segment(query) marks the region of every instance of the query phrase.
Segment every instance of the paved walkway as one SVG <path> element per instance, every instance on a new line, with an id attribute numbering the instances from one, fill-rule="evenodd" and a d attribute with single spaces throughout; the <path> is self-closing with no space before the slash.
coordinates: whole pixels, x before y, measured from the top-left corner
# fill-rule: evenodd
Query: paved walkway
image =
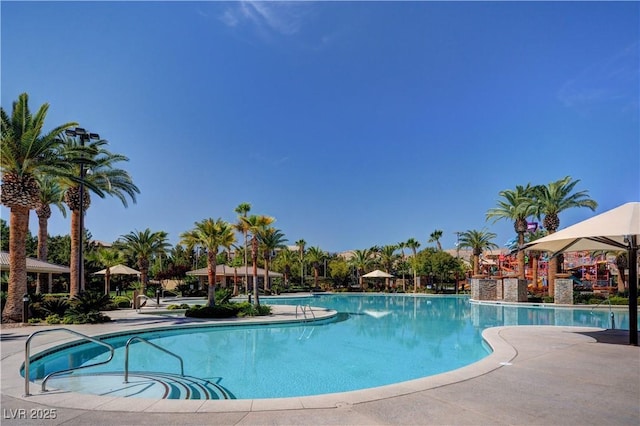
<path id="1" fill-rule="evenodd" d="M 7 328 L 1 329 L 2 371 L 2 425 L 191 425 L 210 424 L 233 425 L 299 425 L 474 424 L 640 425 L 640 348 L 628 345 L 628 332 L 593 328 L 538 326 L 501 327 L 485 330 L 484 337 L 495 350 L 491 355 L 477 363 L 451 372 L 398 384 L 360 391 L 297 398 L 213 401 L 150 400 L 138 398 L 114 398 L 55 391 L 40 394 L 38 386 L 31 385 L 32 396 L 24 397 L 24 380 L 17 371 L 24 359 L 24 343 L 29 334 L 46 326 Z M 96 335 L 125 330 L 188 324 L 194 320 L 160 315 L 144 315 L 129 311 L 109 312 L 116 321 L 108 324 L 67 326 L 83 334 Z M 69 340 L 64 333 L 50 333 L 34 338 L 34 353 Z M 295 321 L 293 307 L 277 307 L 273 321 Z M 332 315 L 331 311 L 317 310 L 317 316 Z"/>

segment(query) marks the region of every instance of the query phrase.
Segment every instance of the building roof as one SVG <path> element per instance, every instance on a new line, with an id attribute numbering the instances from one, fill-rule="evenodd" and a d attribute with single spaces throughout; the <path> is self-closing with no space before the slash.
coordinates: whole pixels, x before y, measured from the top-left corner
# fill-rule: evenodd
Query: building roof
<path id="1" fill-rule="evenodd" d="M 216 265 L 216 276 L 235 276 L 236 274 L 239 276 L 244 276 L 245 272 L 252 277 L 253 273 L 253 269 L 252 266 L 240 266 L 236 268 L 228 265 Z M 190 271 L 185 274 L 195 276 L 208 276 L 208 269 L 207 267 L 194 270 Z M 269 270 L 269 277 L 282 277 L 283 275 L 279 273 Z M 264 276 L 264 269 L 260 268 L 257 268 L 257 272 L 258 276 Z"/>
<path id="2" fill-rule="evenodd" d="M 65 273 L 70 273 L 70 269 L 69 267 L 46 262 L 37 259 L 31 258 L 27 258 L 27 272 L 38 273 L 56 273 L 60 274 Z M 0 252 L 0 271 L 9 271 L 9 252 Z"/>

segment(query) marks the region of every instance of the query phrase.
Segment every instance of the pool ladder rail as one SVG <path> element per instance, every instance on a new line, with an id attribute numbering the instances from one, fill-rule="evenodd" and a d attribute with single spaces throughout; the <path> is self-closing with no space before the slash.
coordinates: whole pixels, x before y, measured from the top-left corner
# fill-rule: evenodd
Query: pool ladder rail
<path id="1" fill-rule="evenodd" d="M 305 322 L 306 321 L 310 320 L 309 319 L 307 315 L 307 311 L 310 312 L 314 320 L 316 319 L 315 314 L 313 310 L 309 304 L 305 305 L 297 305 L 296 308 L 295 314 L 297 319 L 299 310 L 304 317 Z"/>
<path id="2" fill-rule="evenodd" d="M 610 325 L 611 329 L 615 329 L 615 316 L 614 314 L 609 296 L 608 297 L 600 302 L 591 309 L 591 315 L 593 315 L 593 310 L 597 308 L 602 304 L 605 302 L 608 302 L 609 306 L 610 321 Z"/>
<path id="3" fill-rule="evenodd" d="M 24 366 L 25 392 L 24 396 L 31 396 L 30 391 L 30 383 L 29 379 L 30 373 L 30 344 L 32 339 L 37 335 L 59 331 L 63 331 L 72 334 L 81 338 L 105 347 L 109 350 L 109 356 L 106 360 L 94 363 L 52 372 L 45 376 L 41 385 L 41 392 L 46 392 L 46 383 L 51 377 L 58 376 L 78 370 L 106 364 L 112 361 L 114 356 L 115 348 L 111 345 L 100 340 L 66 328 L 54 328 L 56 329 L 43 330 L 32 333 L 27 339 L 25 343 L 25 357 Z M 128 383 L 129 373 L 129 348 L 132 343 L 136 341 L 145 343 L 178 359 L 180 363 L 181 377 L 184 377 L 184 363 L 182 358 L 174 353 L 165 349 L 138 336 L 133 336 L 127 342 L 125 348 L 125 360 L 124 383 Z"/>

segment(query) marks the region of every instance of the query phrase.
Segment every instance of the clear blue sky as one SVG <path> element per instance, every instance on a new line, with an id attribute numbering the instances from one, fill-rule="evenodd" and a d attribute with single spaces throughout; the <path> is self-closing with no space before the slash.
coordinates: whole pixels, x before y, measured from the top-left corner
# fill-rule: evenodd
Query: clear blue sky
<path id="1" fill-rule="evenodd" d="M 236 221 L 235 207 L 242 202 L 252 203 L 252 213 L 271 215 L 292 244 L 300 238 L 329 252 L 396 243 L 414 237 L 427 247 L 430 232 L 443 230 L 442 246 L 453 249 L 457 231 L 486 228 L 498 234 L 495 242 L 501 246 L 515 235 L 511 222 L 486 223 L 485 212 L 496 205 L 499 191 L 528 183 L 545 184 L 568 175 L 581 180 L 575 190 L 586 190 L 599 204 L 597 213 L 640 198 L 639 49 L 639 2 L 327 2 L 311 3 L 193 2 L 61 2 L 45 3 L 1 1 L 1 103 L 7 111 L 21 92 L 29 92 L 32 110 L 49 101 L 49 127 L 72 120 L 110 141 L 110 150 L 130 157 L 124 165 L 142 191 L 136 203 L 125 209 L 117 198 L 94 199 L 84 222 L 95 239 L 111 241 L 134 230 L 166 230 L 173 244 L 197 221 L 210 217 Z M 589 209 L 573 209 L 560 214 L 562 228 L 594 215 Z M 48 229 L 52 235 L 69 234 L 70 221 L 55 210 Z M 30 230 L 37 232 L 34 211 Z"/>

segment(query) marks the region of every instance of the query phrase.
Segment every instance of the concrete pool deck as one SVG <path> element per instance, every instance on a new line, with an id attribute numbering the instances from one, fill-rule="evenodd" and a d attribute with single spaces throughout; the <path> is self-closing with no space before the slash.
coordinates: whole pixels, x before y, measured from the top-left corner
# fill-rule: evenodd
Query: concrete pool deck
<path id="1" fill-rule="evenodd" d="M 447 373 L 392 385 L 359 391 L 296 398 L 237 400 L 158 400 L 87 395 L 55 390 L 42 394 L 38 385 L 31 384 L 29 397 L 24 397 L 24 380 L 18 372 L 24 358 L 25 341 L 32 332 L 61 326 L 27 326 L 1 329 L 1 396 L 3 425 L 124 425 L 135 424 L 174 425 L 224 424 L 235 425 L 270 424 L 285 425 L 300 424 L 371 425 L 394 424 L 515 424 L 640 425 L 640 348 L 628 345 L 628 331 L 580 327 L 530 326 L 497 327 L 485 330 L 483 335 L 495 352 L 477 363 Z M 63 327 L 91 336 L 131 330 L 199 324 L 210 322 L 165 315 L 152 307 L 143 309 L 145 315 L 129 310 L 107 312 L 114 322 L 97 325 L 72 325 Z M 32 354 L 76 338 L 60 332 L 40 335 L 32 341 Z M 271 321 L 295 321 L 295 306 L 276 306 Z M 333 311 L 314 307 L 317 318 L 333 315 Z M 232 321 L 264 322 L 264 317 Z"/>

